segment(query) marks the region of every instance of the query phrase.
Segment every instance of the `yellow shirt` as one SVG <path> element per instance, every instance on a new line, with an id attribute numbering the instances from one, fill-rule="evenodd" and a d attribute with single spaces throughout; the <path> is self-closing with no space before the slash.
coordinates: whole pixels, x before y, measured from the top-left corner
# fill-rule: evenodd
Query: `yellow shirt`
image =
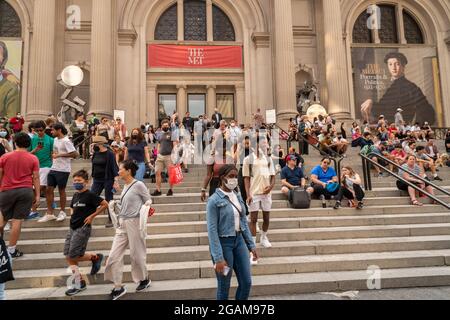
<path id="1" fill-rule="evenodd" d="M 253 153 L 244 159 L 243 166 L 243 177 L 248 177 L 250 177 L 250 193 L 251 196 L 262 195 L 264 194 L 264 189 L 270 186 L 271 182 L 271 176 L 275 176 L 275 170 L 273 162 L 270 157 L 264 156 L 260 152 L 260 157 L 258 158 L 255 153 Z M 250 176 L 250 167 L 251 161 L 253 161 L 252 168 L 252 176 Z"/>

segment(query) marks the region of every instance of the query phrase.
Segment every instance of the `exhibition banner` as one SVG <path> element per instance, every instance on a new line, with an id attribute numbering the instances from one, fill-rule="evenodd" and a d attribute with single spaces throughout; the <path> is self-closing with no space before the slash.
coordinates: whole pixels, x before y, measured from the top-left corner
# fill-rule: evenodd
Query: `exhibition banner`
<path id="1" fill-rule="evenodd" d="M 0 117 L 6 117 L 10 118 L 16 115 L 17 112 L 20 112 L 20 89 L 21 79 L 22 57 L 22 40 L 0 40 Z"/>
<path id="2" fill-rule="evenodd" d="M 225 68 L 240 69 L 243 67 L 242 46 L 198 46 L 150 44 L 148 47 L 148 68 Z"/>
<path id="3" fill-rule="evenodd" d="M 356 118 L 374 123 L 380 115 L 384 115 L 389 122 L 393 122 L 397 109 L 402 109 L 404 121 L 410 124 L 418 121 L 421 125 L 425 122 L 435 126 L 443 116 L 441 98 L 439 75 L 437 71 L 437 58 L 436 49 L 431 47 L 400 48 L 353 47 L 352 56 L 354 83 L 354 90 L 356 110 Z"/>

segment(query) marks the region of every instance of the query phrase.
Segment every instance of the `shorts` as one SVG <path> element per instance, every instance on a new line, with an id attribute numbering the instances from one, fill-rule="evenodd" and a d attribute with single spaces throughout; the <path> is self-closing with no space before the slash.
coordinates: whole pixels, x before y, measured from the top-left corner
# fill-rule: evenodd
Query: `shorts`
<path id="1" fill-rule="evenodd" d="M 71 173 L 55 171 L 50 171 L 47 178 L 47 186 L 50 187 L 56 188 L 57 187 L 62 188 L 66 188 L 70 174 Z"/>
<path id="2" fill-rule="evenodd" d="M 272 207 L 272 198 L 271 194 L 267 194 L 269 195 L 257 195 L 253 197 L 252 201 L 253 202 L 249 204 L 249 212 L 257 212 L 261 210 L 264 212 L 270 212 Z"/>
<path id="3" fill-rule="evenodd" d="M 90 225 L 86 225 L 76 230 L 70 229 L 66 237 L 64 248 L 64 256 L 68 257 L 71 259 L 75 259 L 84 256 L 86 251 L 87 246 L 91 233 L 92 228 Z"/>
<path id="4" fill-rule="evenodd" d="M 171 157 L 171 155 L 164 156 L 158 154 L 155 165 L 155 169 L 157 172 L 161 172 L 166 169 L 171 165 L 173 165 Z"/>
<path id="5" fill-rule="evenodd" d="M 34 197 L 34 193 L 32 188 L 18 188 L 20 189 L 15 189 L 4 191 L 0 193 L 0 210 L 2 213 L 5 221 L 12 220 L 23 220 L 28 217 L 33 203 Z"/>
<path id="6" fill-rule="evenodd" d="M 46 187 L 47 185 L 48 179 L 48 175 L 51 170 L 50 168 L 40 168 L 39 172 L 40 176 L 40 186 Z"/>

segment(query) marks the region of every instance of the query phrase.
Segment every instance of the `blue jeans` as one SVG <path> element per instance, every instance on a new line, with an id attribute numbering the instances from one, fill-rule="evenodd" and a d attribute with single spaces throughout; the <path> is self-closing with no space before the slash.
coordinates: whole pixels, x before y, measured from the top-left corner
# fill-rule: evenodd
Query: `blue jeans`
<path id="1" fill-rule="evenodd" d="M 145 171 L 146 171 L 146 167 L 144 162 L 143 162 L 136 164 L 138 165 L 138 169 L 136 173 L 135 179 L 139 181 L 144 181 Z"/>
<path id="2" fill-rule="evenodd" d="M 220 242 L 222 247 L 224 257 L 229 267 L 232 269 L 226 277 L 222 274 L 216 274 L 218 284 L 217 295 L 217 300 L 229 300 L 229 293 L 233 270 L 236 274 L 238 282 L 238 288 L 236 294 L 236 300 L 248 300 L 250 293 L 252 284 L 251 273 L 251 269 L 249 251 L 245 243 L 243 236 L 241 234 L 236 237 L 220 238 Z"/>

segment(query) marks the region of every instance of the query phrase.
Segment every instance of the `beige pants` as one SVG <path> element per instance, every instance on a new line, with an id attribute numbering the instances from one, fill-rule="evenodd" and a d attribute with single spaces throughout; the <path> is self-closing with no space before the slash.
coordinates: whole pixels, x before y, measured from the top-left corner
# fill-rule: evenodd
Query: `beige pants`
<path id="1" fill-rule="evenodd" d="M 129 243 L 130 253 L 132 278 L 135 283 L 148 279 L 148 273 L 146 265 L 146 259 L 147 255 L 146 250 L 146 240 L 141 237 L 141 233 L 139 229 L 140 223 L 139 217 L 134 219 L 126 219 L 128 220 L 119 219 L 120 228 L 118 229 L 114 238 L 110 254 L 106 263 L 105 276 L 105 280 L 113 282 L 116 287 L 122 285 L 123 273 L 124 255 Z"/>

